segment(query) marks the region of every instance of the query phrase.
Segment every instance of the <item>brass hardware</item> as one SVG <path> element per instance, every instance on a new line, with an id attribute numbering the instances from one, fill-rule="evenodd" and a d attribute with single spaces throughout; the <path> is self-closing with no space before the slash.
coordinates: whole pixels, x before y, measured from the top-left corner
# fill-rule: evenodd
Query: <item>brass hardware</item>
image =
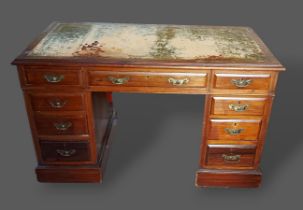
<path id="1" fill-rule="evenodd" d="M 232 79 L 231 82 L 237 87 L 242 88 L 247 87 L 250 83 L 251 85 L 252 79 L 244 79 L 240 78 L 242 79 Z"/>
<path id="2" fill-rule="evenodd" d="M 64 78 L 64 75 L 50 75 L 46 74 L 48 75 L 44 75 L 45 80 L 50 83 L 57 83 L 61 82 Z"/>
<path id="3" fill-rule="evenodd" d="M 234 111 L 237 112 L 243 112 L 244 111 L 248 108 L 248 104 L 229 104 L 229 109 Z"/>
<path id="4" fill-rule="evenodd" d="M 68 101 L 63 101 L 59 99 L 55 99 L 50 101 L 49 102 L 50 106 L 53 108 L 60 108 L 64 107 L 64 106 L 67 102 Z"/>
<path id="5" fill-rule="evenodd" d="M 182 79 L 169 78 L 168 81 L 169 83 L 176 86 L 180 85 L 184 85 L 188 83 L 189 81 L 189 79 L 188 78 Z"/>
<path id="6" fill-rule="evenodd" d="M 61 131 L 65 131 L 71 127 L 72 126 L 72 122 L 68 121 L 69 122 L 54 123 L 54 127 L 58 130 Z"/>
<path id="7" fill-rule="evenodd" d="M 225 161 L 229 162 L 230 161 L 235 162 L 240 160 L 241 155 L 227 154 L 223 154 L 222 157 L 224 160 Z"/>
<path id="8" fill-rule="evenodd" d="M 64 157 L 69 157 L 75 154 L 76 152 L 76 150 L 75 149 L 65 150 L 57 149 L 56 152 L 60 155 Z"/>
<path id="9" fill-rule="evenodd" d="M 223 129 L 230 135 L 238 135 L 242 132 L 245 130 L 241 128 L 239 129 L 227 128 Z"/>
<path id="10" fill-rule="evenodd" d="M 126 83 L 130 80 L 129 79 L 128 77 L 121 78 L 117 78 L 109 76 L 108 79 L 113 83 L 111 84 L 121 85 Z"/>

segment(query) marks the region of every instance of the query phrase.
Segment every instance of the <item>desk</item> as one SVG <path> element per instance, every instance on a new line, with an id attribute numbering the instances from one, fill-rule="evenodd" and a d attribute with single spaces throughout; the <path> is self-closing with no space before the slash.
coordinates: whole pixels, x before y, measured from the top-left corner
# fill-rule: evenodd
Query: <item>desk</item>
<path id="1" fill-rule="evenodd" d="M 279 72 L 285 70 L 252 29 L 245 27 L 132 24 L 96 23 L 56 23 L 52 24 L 21 53 L 13 62 L 17 67 L 23 92 L 38 163 L 36 170 L 37 178 L 40 182 L 98 182 L 102 181 L 110 143 L 111 129 L 116 118 L 112 100 L 112 92 L 194 94 L 206 95 L 201 142 L 199 167 L 196 173 L 196 186 L 209 187 L 256 187 L 260 185 L 262 175 L 259 166 Z"/>

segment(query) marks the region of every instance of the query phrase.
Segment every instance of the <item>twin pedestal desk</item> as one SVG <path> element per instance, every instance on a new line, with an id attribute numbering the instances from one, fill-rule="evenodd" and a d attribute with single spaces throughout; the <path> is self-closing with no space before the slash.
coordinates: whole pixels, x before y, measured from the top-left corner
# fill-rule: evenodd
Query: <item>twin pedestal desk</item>
<path id="1" fill-rule="evenodd" d="M 259 167 L 279 72 L 284 70 L 283 66 L 279 63 L 252 29 L 245 27 L 133 24 L 103 23 L 56 23 L 52 24 L 12 62 L 17 67 L 23 92 L 38 163 L 36 170 L 37 178 L 40 182 L 99 182 L 103 180 L 103 173 L 108 152 L 111 129 L 116 116 L 112 101 L 112 92 L 179 94 L 193 94 L 206 95 L 201 142 L 199 167 L 196 173 L 195 185 L 201 187 L 256 187 L 260 185 L 262 175 Z"/>

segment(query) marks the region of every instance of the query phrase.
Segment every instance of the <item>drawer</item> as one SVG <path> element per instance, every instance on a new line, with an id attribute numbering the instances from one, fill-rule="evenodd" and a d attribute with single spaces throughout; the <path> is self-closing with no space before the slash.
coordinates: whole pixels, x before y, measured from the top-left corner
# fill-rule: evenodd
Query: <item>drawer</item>
<path id="1" fill-rule="evenodd" d="M 118 86 L 143 87 L 184 87 L 195 88 L 193 87 L 201 88 L 206 87 L 208 74 L 206 72 L 192 73 L 179 73 L 147 72 L 135 72 L 137 73 L 129 72 L 120 72 L 98 71 L 89 71 L 89 85 L 94 86 Z"/>
<path id="2" fill-rule="evenodd" d="M 215 140 L 256 140 L 258 139 L 261 123 L 261 119 L 210 119 L 209 130 L 208 135 L 208 139 Z"/>
<path id="3" fill-rule="evenodd" d="M 83 94 L 73 93 L 29 93 L 29 95 L 32 107 L 34 111 L 79 111 L 84 110 L 84 99 Z"/>
<path id="4" fill-rule="evenodd" d="M 214 75 L 214 83 L 213 88 L 218 89 L 240 90 L 268 90 L 270 89 L 271 79 L 271 73 L 241 73 L 243 72 L 235 73 L 215 72 Z"/>
<path id="5" fill-rule="evenodd" d="M 30 86 L 28 85 L 39 86 L 45 85 L 52 86 L 59 86 L 63 85 L 74 86 L 79 86 L 81 82 L 80 74 L 80 70 L 72 70 L 74 71 L 68 70 L 56 70 L 58 69 L 51 70 L 47 69 L 43 70 L 37 69 L 29 69 L 31 70 L 26 69 L 25 72 L 25 85 Z"/>
<path id="6" fill-rule="evenodd" d="M 206 164 L 208 166 L 214 166 L 222 168 L 227 167 L 252 167 L 254 164 L 256 150 L 256 146 L 250 145 L 251 146 L 235 145 L 208 145 L 207 147 Z"/>
<path id="7" fill-rule="evenodd" d="M 264 111 L 264 107 L 266 102 L 266 98 L 246 97 L 220 97 L 214 96 L 216 97 L 212 97 L 212 106 L 211 113 L 215 115 L 263 115 Z"/>
<path id="8" fill-rule="evenodd" d="M 90 159 L 89 144 L 88 142 L 58 142 L 44 141 L 40 141 L 41 156 L 42 156 L 43 161 L 48 162 L 55 162 L 59 161 L 59 162 L 80 161 L 89 161 Z"/>
<path id="9" fill-rule="evenodd" d="M 67 113 L 41 112 L 35 112 L 35 119 L 37 131 L 39 135 L 81 135 L 88 134 L 86 116 L 84 113 L 71 114 Z"/>

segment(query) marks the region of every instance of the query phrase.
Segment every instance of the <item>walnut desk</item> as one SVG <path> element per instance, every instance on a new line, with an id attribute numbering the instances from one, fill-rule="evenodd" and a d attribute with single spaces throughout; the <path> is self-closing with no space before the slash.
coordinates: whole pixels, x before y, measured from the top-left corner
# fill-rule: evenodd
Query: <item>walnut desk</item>
<path id="1" fill-rule="evenodd" d="M 259 167 L 277 81 L 278 75 L 284 68 L 255 33 L 248 27 L 166 25 L 101 23 L 52 23 L 52 24 L 12 62 L 17 66 L 21 85 L 23 92 L 38 163 L 36 170 L 37 178 L 40 182 L 102 182 L 106 159 L 108 152 L 111 129 L 116 116 L 112 101 L 112 92 L 194 94 L 206 95 L 202 133 L 202 142 L 200 148 L 199 168 L 196 173 L 196 186 L 239 187 L 258 187 L 262 176 Z"/>

